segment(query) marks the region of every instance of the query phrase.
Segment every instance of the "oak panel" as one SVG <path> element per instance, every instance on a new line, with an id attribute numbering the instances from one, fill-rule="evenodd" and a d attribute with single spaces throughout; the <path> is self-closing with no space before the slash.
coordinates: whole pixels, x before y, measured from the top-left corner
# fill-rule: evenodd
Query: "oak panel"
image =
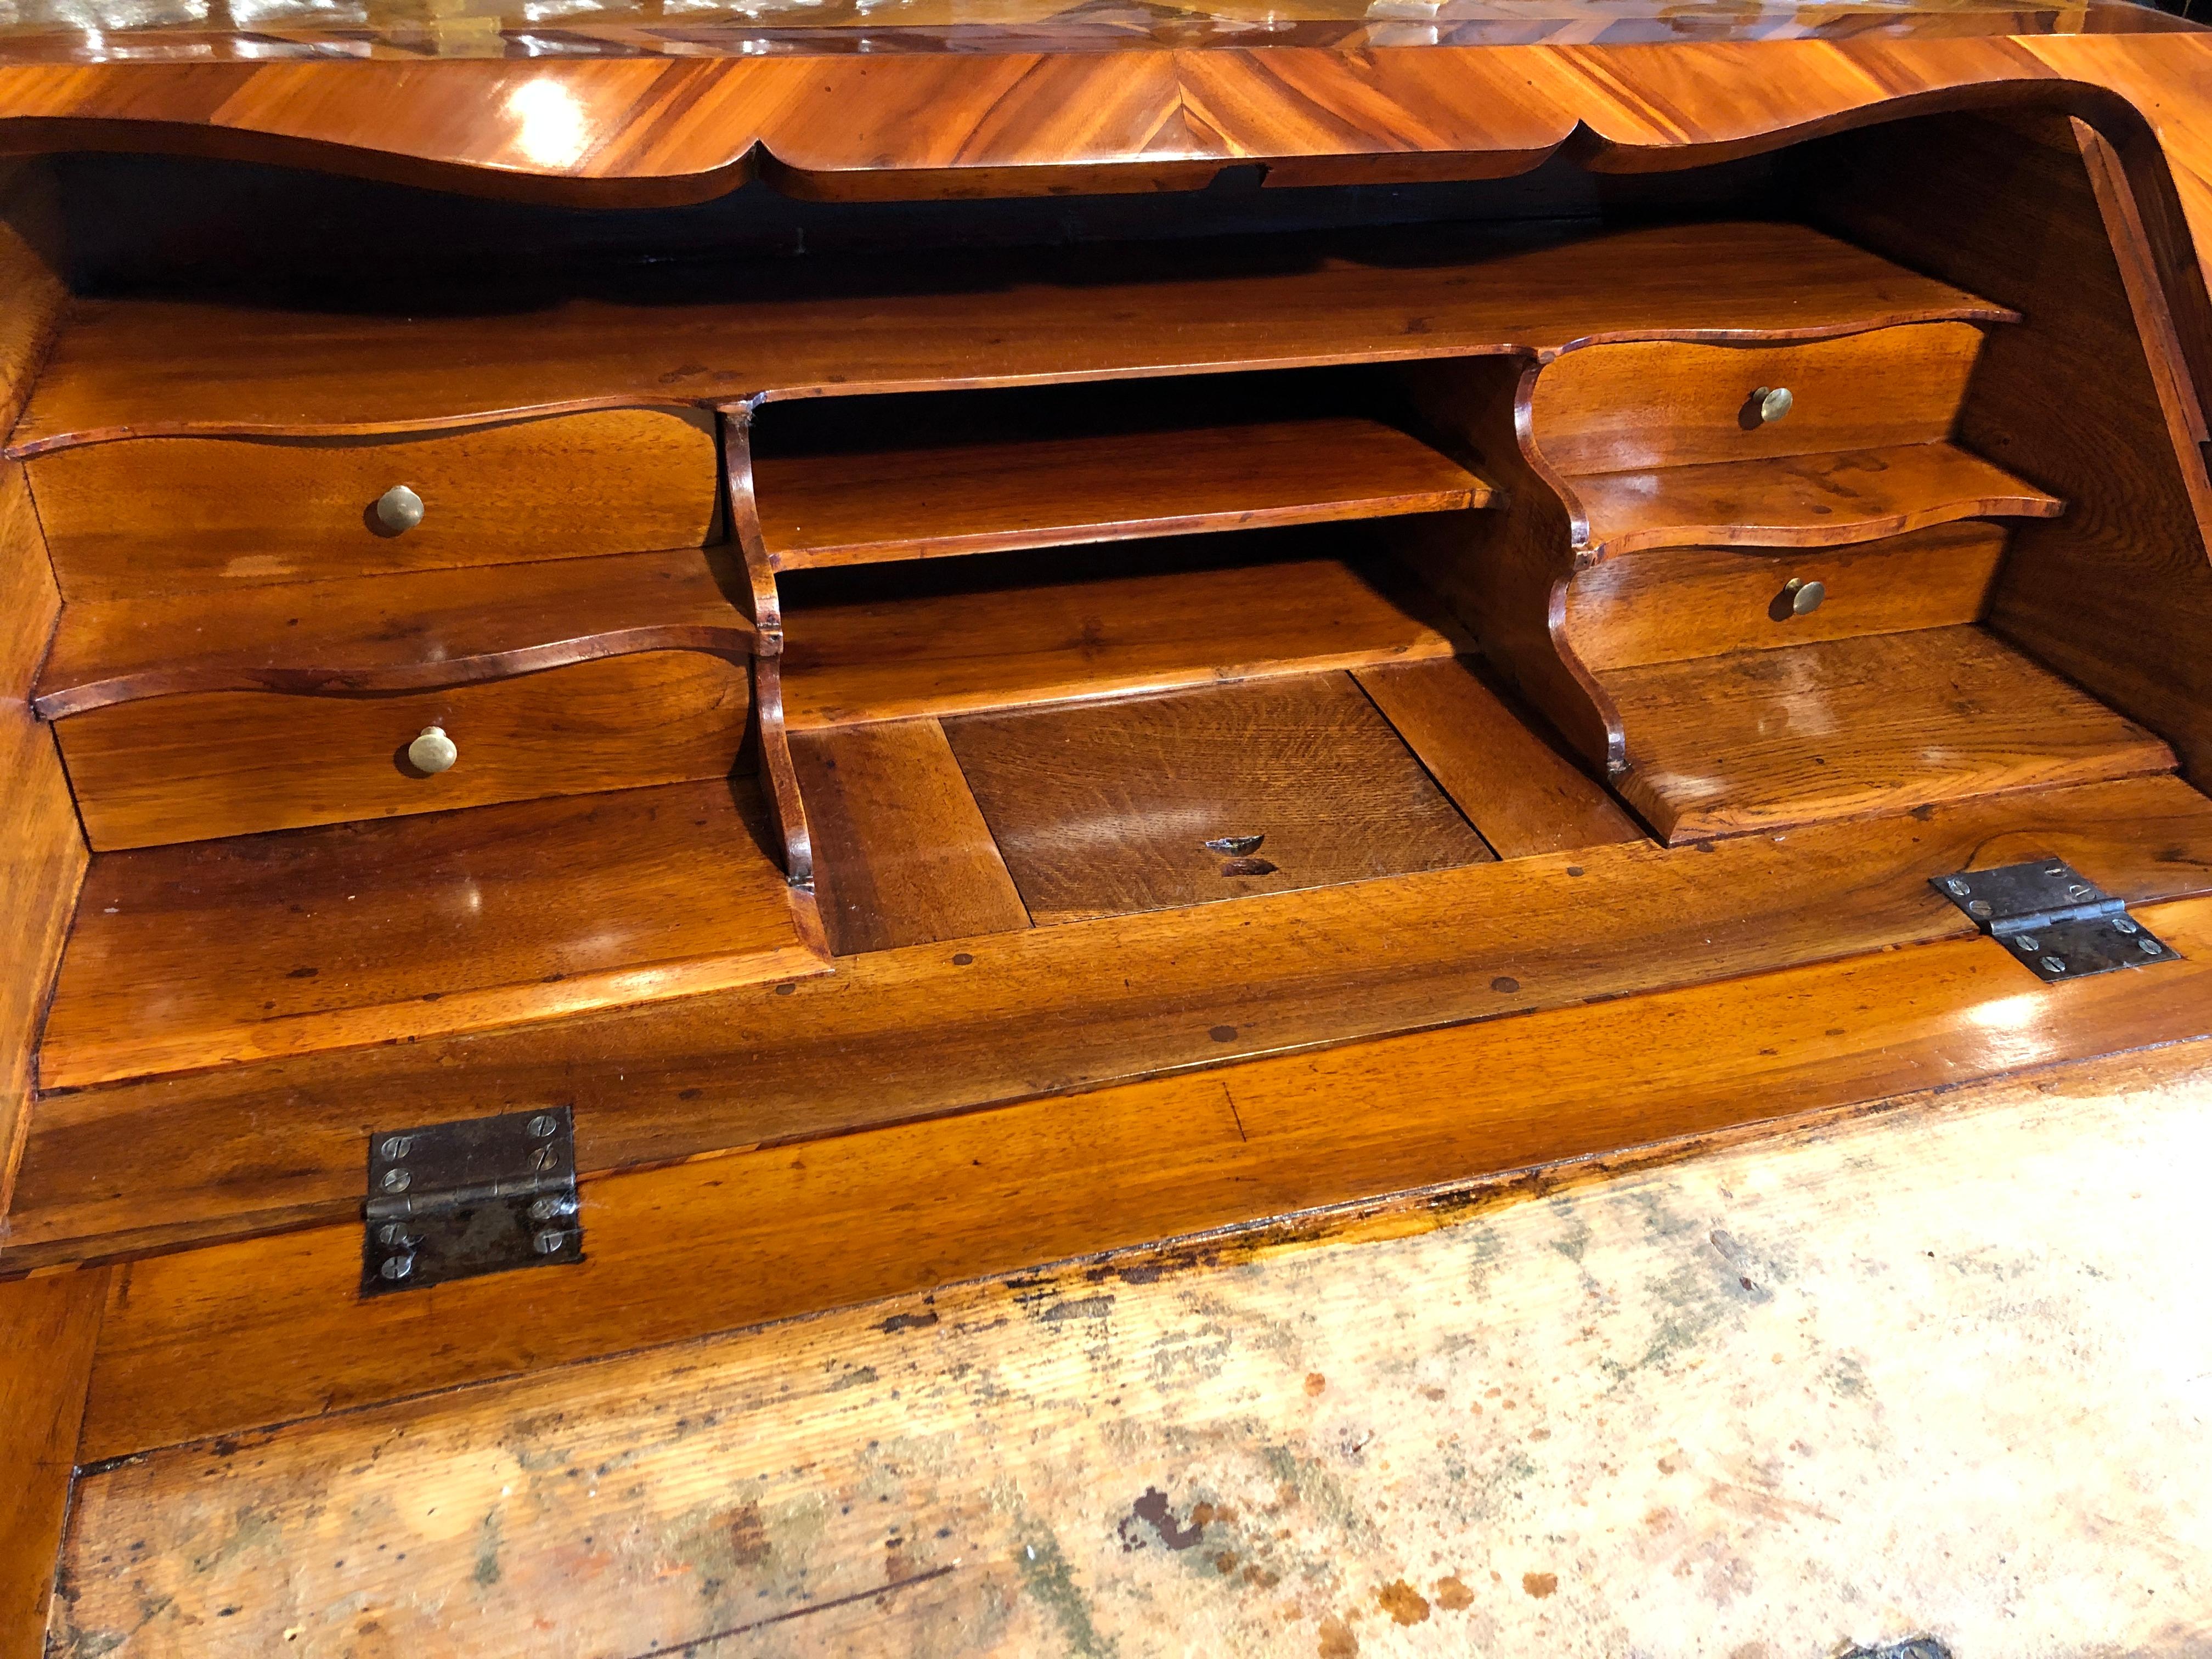
<path id="1" fill-rule="evenodd" d="M 740 582 L 725 550 L 696 549 L 194 592 L 70 603 L 39 678 L 35 706 L 49 720 L 145 696 L 220 690 L 360 691 L 459 685 L 641 650 L 686 648 L 747 656 L 757 646 L 755 629 L 730 596 Z"/>
<path id="2" fill-rule="evenodd" d="M 1565 635 L 1577 654 L 1595 672 L 1739 651 L 1779 648 L 1829 639 L 1966 624 L 1979 620 L 2008 540 L 2004 526 L 1969 521 L 1909 533 L 1856 547 L 1779 553 L 1728 548 L 1656 550 L 1605 562 L 1576 574 L 1565 597 Z M 1819 610 L 1795 615 L 1784 588 L 1792 580 L 1823 583 L 1827 595 Z"/>
<path id="3" fill-rule="evenodd" d="M 725 775 L 745 742 L 750 699 L 748 664 L 704 653 L 661 651 L 586 662 L 499 682 L 397 695 L 344 697 L 246 692 L 200 693 L 92 709 L 56 726 L 94 848 L 107 850 Z M 443 774 L 422 776 L 404 759 L 408 744 L 431 724 L 442 726 L 460 749 L 459 762 Z"/>
<path id="4" fill-rule="evenodd" d="M 1540 731 L 1462 658 L 1355 671 L 1353 677 L 1499 858 L 1512 859 L 1643 839 L 1643 832 L 1601 787 L 1591 780 L 1546 731 Z"/>
<path id="5" fill-rule="evenodd" d="M 40 1082 L 49 1090 L 327 1048 L 409 1040 L 823 971 L 828 966 L 810 896 L 791 887 L 760 844 L 766 828 L 752 786 L 714 781 L 103 854 L 94 860 L 46 1027 Z"/>
<path id="6" fill-rule="evenodd" d="M 119 1269 L 85 1425 L 85 1455 L 106 1457 L 682 1338 L 1111 1248 L 1382 1194 L 2202 1035 L 2212 963 L 2212 902 L 2153 908 L 2144 919 L 2188 959 L 2057 987 L 2039 986 L 1998 945 L 1979 938 L 1168 1079 L 890 1129 L 802 1149 L 769 1149 L 585 1183 L 588 1258 L 580 1268 L 448 1283 L 402 1297 L 357 1301 L 358 1223 L 146 1260 Z M 192 1390 L 173 1385 L 184 1367 L 204 1381 Z"/>
<path id="7" fill-rule="evenodd" d="M 2008 318 L 2005 310 L 1796 225 L 1755 221 L 1598 231 L 1368 231 L 1345 240 L 1247 238 L 1232 246 L 1188 243 L 900 260 L 896 279 L 878 261 L 808 261 L 804 273 L 765 265 L 727 272 L 716 302 L 621 305 L 591 300 L 490 315 L 343 316 L 157 300 L 78 301 L 9 449 L 19 456 L 106 435 L 197 433 L 368 433 L 566 407 L 701 404 L 754 397 L 843 394 L 1238 368 L 1429 358 L 1474 352 L 1553 352 L 1580 342 L 1648 337 L 1813 337 L 1908 320 Z"/>
<path id="8" fill-rule="evenodd" d="M 817 890 L 833 950 L 841 955 L 1028 927 L 1030 919 L 938 721 L 916 720 L 794 735 L 790 744 L 814 840 Z"/>
<path id="9" fill-rule="evenodd" d="M 108 1288 L 106 1271 L 87 1271 L 0 1285 L 0 1448 L 5 1448 L 5 1479 L 0 1479 L 0 1659 L 38 1659 L 46 1650 L 46 1613 L 55 1577 L 97 1338 Z"/>
<path id="10" fill-rule="evenodd" d="M 1478 863 L 1493 856 L 1349 677 L 1326 673 L 1093 705 L 975 717 L 950 723 L 948 738 L 1034 921 L 1042 926 Z"/>
<path id="11" fill-rule="evenodd" d="M 1668 842 L 1765 830 L 1980 794 L 2112 779 L 2171 768 L 2173 753 L 2163 742 L 1976 627 L 1844 639 L 1778 650 L 1615 671 L 1605 676 L 1628 730 L 1632 769 L 1617 785 Z"/>
<path id="12" fill-rule="evenodd" d="M 428 435 L 317 443 L 157 437 L 91 445 L 35 461 L 30 476 L 65 598 L 76 601 L 276 581 L 349 577 L 702 544 L 714 520 L 718 476 L 712 419 L 700 411 L 612 409 Z M 381 527 L 373 507 L 387 489 L 405 484 L 422 497 L 422 523 L 396 536 Z M 172 338 L 155 355 L 168 359 L 180 343 Z"/>
<path id="13" fill-rule="evenodd" d="M 1305 557 L 1279 562 L 1018 586 L 988 592 L 924 593 L 787 609 L 782 672 L 787 718 L 793 730 L 1171 689 L 1228 679 L 1299 673 L 1452 654 L 1459 638 L 1433 605 L 1344 560 Z"/>
<path id="14" fill-rule="evenodd" d="M 1700 545 L 1820 547 L 1867 541 L 1940 524 L 1987 516 L 2054 518 L 2064 511 L 2064 502 L 1950 443 L 1929 442 L 1884 449 L 1827 453 L 1636 471 L 1581 475 L 1568 482 L 1588 520 L 1583 544 L 1606 558 L 1644 549 Z"/>
<path id="15" fill-rule="evenodd" d="M 783 569 L 1462 509 L 1486 503 L 1491 491 L 1483 481 L 1416 439 L 1375 421 L 1344 416 L 1060 438 L 753 458 L 763 537 L 775 568 Z"/>
<path id="16" fill-rule="evenodd" d="M 1600 346 L 1565 354 L 1538 375 L 1531 406 L 1534 440 L 1547 460 L 1563 473 L 1613 472 L 1924 443 L 1949 438 L 1983 338 L 1973 325 L 1942 323 L 1875 331 L 1838 339 L 1781 345 L 1726 346 L 1664 342 Z M 1782 419 L 1765 423 L 1752 412 L 1752 392 L 1778 386 L 1791 390 L 1795 404 Z"/>
<path id="17" fill-rule="evenodd" d="M 1 1272 L 349 1217 L 357 1212 L 365 1139 L 402 1097 L 428 1122 L 573 1102 L 586 1172 L 810 1138 L 1245 1058 L 1757 972 L 1971 932 L 1972 923 L 1929 887 L 1929 877 L 2037 857 L 2062 856 L 2107 890 L 2136 902 L 2212 890 L 2212 800 L 2169 776 L 1936 805 L 1922 812 L 1667 849 L 1633 842 L 1363 883 L 861 955 L 791 988 L 754 988 L 498 1031 L 92 1088 L 39 1102 Z"/>

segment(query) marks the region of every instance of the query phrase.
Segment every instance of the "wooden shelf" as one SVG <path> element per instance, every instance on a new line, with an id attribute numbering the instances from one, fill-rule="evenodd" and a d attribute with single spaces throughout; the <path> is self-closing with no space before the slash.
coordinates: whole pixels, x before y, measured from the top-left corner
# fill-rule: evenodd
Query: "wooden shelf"
<path id="1" fill-rule="evenodd" d="M 689 648 L 741 656 L 753 650 L 755 629 L 728 595 L 738 591 L 718 549 L 656 552 L 72 603 L 66 607 L 35 690 L 35 709 L 50 720 L 146 697 L 205 691 L 362 692 L 456 686 L 629 653 Z"/>
<path id="2" fill-rule="evenodd" d="M 764 545 L 775 568 L 787 569 L 1461 509 L 1488 503 L 1488 484 L 1419 440 L 1371 419 L 1334 417 L 896 450 L 755 458 L 755 483 Z"/>
<path id="3" fill-rule="evenodd" d="M 2166 744 L 1975 626 L 1861 637 L 1610 672 L 1598 677 L 1621 711 L 1632 769 L 1616 785 L 1668 843 L 1879 813 L 2014 790 L 2112 780 L 2172 769 L 2175 758 Z"/>
<path id="4" fill-rule="evenodd" d="M 1570 477 L 1566 483 L 1582 504 L 1589 525 L 1584 544 L 1608 556 L 1648 548 L 1710 545 L 1821 547 L 1870 540 L 1932 526 L 1978 517 L 2057 517 L 2064 503 L 1950 443 L 1932 443 Z"/>
<path id="5" fill-rule="evenodd" d="M 1364 231 L 1332 245 L 1308 236 L 977 254 L 883 264 L 815 258 L 666 274 L 623 303 L 583 300 L 484 314 L 358 315 L 137 299 L 82 301 L 72 307 L 8 451 L 19 457 L 75 442 L 179 433 L 340 434 L 431 427 L 521 412 L 1047 381 L 1236 368 L 1407 360 L 1641 338 L 1820 338 L 1908 320 L 2012 320 L 2015 313 L 1801 225 L 1726 221 L 1564 235 L 1555 230 Z"/>
<path id="6" fill-rule="evenodd" d="M 1457 629 L 1422 596 L 1384 585 L 1377 573 L 1340 558 L 1309 557 L 1225 568 L 1174 569 L 1128 576 L 877 599 L 812 607 L 787 605 L 783 683 L 785 719 L 793 731 L 1164 690 L 1231 680 L 1450 656 L 1465 643 Z"/>
<path id="7" fill-rule="evenodd" d="M 40 1086 L 49 1091 L 325 1049 L 395 1042 L 825 971 L 829 964 L 811 897 L 790 888 L 762 848 L 761 810 L 750 786 L 715 781 L 624 791 L 100 855 L 92 862 L 40 1052 Z"/>

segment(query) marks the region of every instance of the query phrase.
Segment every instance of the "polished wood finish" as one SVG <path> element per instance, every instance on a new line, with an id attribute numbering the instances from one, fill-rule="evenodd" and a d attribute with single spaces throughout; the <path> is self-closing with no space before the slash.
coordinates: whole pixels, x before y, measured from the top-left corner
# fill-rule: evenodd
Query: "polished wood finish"
<path id="1" fill-rule="evenodd" d="M 2069 499 L 2069 513 L 2056 524 L 2021 527 L 1990 604 L 1990 624 L 2056 670 L 2172 742 L 2193 781 L 2212 781 L 2212 664 L 2201 645 L 2212 624 L 2212 565 L 2204 530 L 2212 500 L 2197 422 L 2172 403 L 2178 363 L 2155 372 L 2189 313 L 2145 299 L 2138 310 L 2108 236 L 2126 234 L 2158 204 L 2137 189 L 2128 212 L 2106 216 L 2075 128 L 2063 119 L 1949 119 L 1912 135 L 1869 134 L 1831 158 L 1811 203 L 1861 239 L 1925 267 L 1988 280 L 1988 291 L 2021 307 L 2028 321 L 1991 337 L 1960 425 L 1962 441 Z M 1876 187 L 1911 141 L 1921 189 L 1906 194 Z M 2002 194 L 1984 187 L 1996 175 L 2015 181 Z M 2199 358 L 2194 376 L 2201 389 L 2212 365 Z"/>
<path id="2" fill-rule="evenodd" d="M 1477 520 L 1425 522 L 1407 538 L 1401 555 L 1477 636 L 1482 653 L 1589 765 L 1607 775 L 1626 763 L 1620 720 L 1606 692 L 1576 655 L 1564 632 L 1565 596 L 1576 547 L 1587 530 L 1569 504 L 1566 483 L 1536 450 L 1529 436 L 1529 408 L 1539 367 L 1521 358 L 1413 366 L 1404 372 L 1404 388 L 1430 427 L 1454 453 L 1473 458 L 1502 487 L 1503 506 Z"/>
<path id="3" fill-rule="evenodd" d="M 1581 660 L 1597 672 L 1749 650 L 1782 648 L 1824 640 L 1966 624 L 1979 620 L 2006 546 L 2007 531 L 2001 525 L 1966 520 L 1848 548 L 1795 550 L 1784 554 L 1734 548 L 1693 548 L 1650 551 L 1604 562 L 1576 575 L 1566 595 L 1564 635 Z M 1815 611 L 1795 615 L 1784 585 L 1792 580 L 1823 583 L 1826 598 Z"/>
<path id="4" fill-rule="evenodd" d="M 729 595 L 741 579 L 724 549 L 580 558 L 400 575 L 245 587 L 218 594 L 177 593 L 69 604 L 40 674 L 34 707 L 49 720 L 138 698 L 209 691 L 361 692 L 459 686 L 636 652 L 689 649 L 744 659 L 757 645 L 755 629 Z"/>
<path id="5" fill-rule="evenodd" d="M 1690 546 L 1823 547 L 1864 542 L 1937 525 L 1979 517 L 2057 518 L 2065 503 L 1954 445 L 1930 442 L 1884 449 L 1841 452 L 1627 472 L 1583 475 L 1568 481 L 1587 524 L 1585 545 L 1607 558 L 1648 549 Z"/>
<path id="6" fill-rule="evenodd" d="M 56 727 L 92 844 L 101 851 L 726 775 L 745 742 L 750 700 L 747 664 L 694 651 L 655 651 L 595 660 L 495 683 L 362 698 L 252 692 L 195 693 L 100 708 L 71 717 Z M 460 748 L 460 761 L 447 772 L 425 777 L 405 760 L 407 745 L 431 724 L 441 725 Z"/>
<path id="7" fill-rule="evenodd" d="M 735 787 L 716 780 L 101 855 L 94 861 L 44 1034 L 40 1081 L 47 1091 L 336 1048 L 391 1043 L 825 971 L 828 957 L 811 896 L 789 887 L 759 841 L 768 832 L 749 781 Z"/>
<path id="8" fill-rule="evenodd" d="M 1942 441 L 1949 437 L 1982 342 L 1983 330 L 1969 324 L 1929 324 L 1780 346 L 1714 346 L 1668 341 L 1595 347 L 1562 355 L 1536 380 L 1531 407 L 1532 434 L 1545 459 L 1562 474 L 1610 473 Z M 1789 388 L 1795 404 L 1774 422 L 1761 421 L 1752 409 L 1753 390 Z"/>
<path id="9" fill-rule="evenodd" d="M 1115 702 L 971 717 L 949 723 L 947 736 L 1035 923 L 1045 926 L 1474 864 L 1493 856 L 1350 677 L 1331 672 Z"/>
<path id="10" fill-rule="evenodd" d="M 592 1249 L 580 1269 L 449 1283 L 418 1295 L 357 1302 L 358 1223 L 139 1261 L 118 1271 L 84 1433 L 87 1458 L 109 1457 L 939 1284 L 1381 1193 L 1640 1144 L 2200 1035 L 2212 961 L 2212 902 L 2153 907 L 2143 919 L 2188 959 L 2060 988 L 2037 987 L 2000 946 L 1975 937 L 1688 989 L 1267 1060 L 900 1127 L 817 1148 L 771 1149 L 586 1183 Z M 185 1368 L 207 1379 L 193 1391 L 173 1386 Z"/>
<path id="11" fill-rule="evenodd" d="M 1487 503 L 1488 485 L 1419 441 L 1373 420 L 1345 416 L 922 448 L 894 447 L 755 459 L 765 544 L 778 570 L 1462 509 Z"/>
<path id="12" fill-rule="evenodd" d="M 546 310 L 471 316 L 343 317 L 162 301 L 79 301 L 9 446 L 19 457 L 101 438 L 162 434 L 374 434 L 535 411 L 1094 379 L 1186 370 L 1407 360 L 1499 351 L 1554 352 L 1577 343 L 1645 337 L 1809 338 L 1917 319 L 2002 319 L 2004 310 L 1795 224 L 1723 222 L 1650 227 L 1561 238 L 1527 232 L 1422 235 L 1419 258 L 1396 257 L 1408 237 L 1369 232 L 1332 252 L 1301 237 L 1292 258 L 1264 237 L 1193 260 L 1176 246 L 961 258 L 950 282 L 890 282 L 879 264 L 792 276 L 768 269 L 732 274 L 720 303 L 651 305 L 575 300 Z"/>
<path id="13" fill-rule="evenodd" d="M 3 1228 L 30 1109 L 37 1035 L 87 860 L 83 836 L 51 732 L 35 719 L 28 702 L 35 673 L 55 625 L 60 597 L 21 467 L 0 464 L 0 1232 Z M 0 424 L 11 424 L 26 402 L 67 295 L 50 258 L 54 206 L 48 169 L 42 162 L 0 163 Z"/>
<path id="14" fill-rule="evenodd" d="M 1743 834 L 2007 791 L 2121 778 L 2172 767 L 2169 746 L 1977 628 L 1953 628 L 1831 641 L 1791 648 L 1614 671 L 1605 680 L 1624 714 L 1632 765 L 1618 787 L 1669 844 L 1708 836 Z"/>
<path id="15" fill-rule="evenodd" d="M 712 417 L 696 410 L 611 409 L 447 432 L 338 444 L 166 438 L 90 445 L 33 462 L 30 477 L 65 597 L 74 601 L 323 578 L 344 578 L 700 545 L 709 538 L 718 489 Z M 398 535 L 381 527 L 374 506 L 389 488 L 405 484 L 422 498 L 422 523 Z M 239 342 L 220 342 L 237 376 Z M 259 373 L 284 373 L 281 361 L 259 366 Z"/>
<path id="16" fill-rule="evenodd" d="M 759 776 L 771 806 L 787 878 L 802 887 L 813 880 L 811 831 L 801 796 L 785 711 L 781 671 L 784 644 L 781 600 L 776 577 L 763 540 L 752 474 L 752 405 L 742 403 L 721 408 L 724 503 L 744 578 L 738 591 L 755 624 L 757 634 L 753 686 Z"/>
<path id="17" fill-rule="evenodd" d="M 1591 781 L 1534 719 L 1488 685 L 1469 661 L 1455 659 L 1354 671 L 1353 677 L 1499 858 L 1513 859 L 1642 840 L 1644 833 L 1601 787 Z"/>
<path id="18" fill-rule="evenodd" d="M 403 1098 L 422 1121 L 465 1119 L 550 1098 L 575 1103 L 580 1162 L 587 1172 L 816 1137 L 1265 1054 L 1747 974 L 1972 933 L 1972 924 L 1928 884 L 1960 868 L 2057 855 L 2135 903 L 2212 890 L 2212 802 L 2171 776 L 1936 805 L 1916 815 L 1812 825 L 1783 837 L 1747 836 L 1674 850 L 1632 842 L 1352 884 L 862 955 L 793 988 L 750 988 L 534 1026 L 91 1089 L 39 1102 L 0 1273 L 350 1217 L 357 1212 L 364 1139 Z"/>
<path id="19" fill-rule="evenodd" d="M 6 1478 L 0 1480 L 0 1659 L 39 1659 L 46 1651 L 45 1637 L 98 1333 L 108 1291 L 108 1273 L 94 1270 L 0 1285 L 0 1445 L 6 1448 Z"/>
<path id="20" fill-rule="evenodd" d="M 939 721 L 924 719 L 800 733 L 792 740 L 793 757 L 817 842 L 817 890 L 833 951 L 842 955 L 1026 928 L 1031 921 Z"/>
<path id="21" fill-rule="evenodd" d="M 1462 638 L 1437 605 L 1382 576 L 1374 565 L 1302 556 L 1282 562 L 1052 581 L 1056 560 L 1020 567 L 1003 590 L 919 592 L 798 609 L 787 615 L 783 671 L 787 718 L 793 732 L 873 720 L 981 710 L 1452 655 Z"/>

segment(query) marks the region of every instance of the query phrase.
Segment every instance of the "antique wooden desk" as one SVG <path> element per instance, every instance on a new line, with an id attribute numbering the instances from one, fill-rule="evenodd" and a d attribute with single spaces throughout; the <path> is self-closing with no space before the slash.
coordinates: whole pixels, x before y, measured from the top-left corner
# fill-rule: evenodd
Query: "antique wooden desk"
<path id="1" fill-rule="evenodd" d="M 2147 1050 L 2186 1105 L 2212 1024 L 2212 499 L 2200 389 L 2212 379 L 2212 35 L 2148 9 L 1432 4 L 1048 9 L 939 1 L 361 10 L 332 3 L 106 9 L 97 0 L 0 25 L 0 1651 L 665 1654 L 815 1640 L 756 1605 L 787 1522 L 721 1504 L 716 1555 L 622 1555 L 621 1584 L 678 1577 L 683 1594 L 525 1619 L 512 1587 L 611 1571 L 588 1540 L 416 1553 L 429 1582 L 344 1550 L 413 1488 L 358 1484 L 391 1401 L 467 1458 L 532 1469 L 532 1430 L 469 1441 L 487 1387 L 606 1402 L 601 1360 L 799 1316 L 922 1293 L 1052 1262 L 1363 1205 L 1435 1218 L 1576 1159 L 1668 1157 L 1796 1116 L 2011 1087 Z M 214 1553 L 181 1496 L 244 1478 L 246 1452 L 294 1471 Z M 410 1523 L 447 1543 L 518 1524 L 507 1480 Z M 922 1623 L 898 1639 L 916 1652 L 1030 1643 Z M 1285 1651 L 1332 1650 L 1319 1603 L 1280 1615 Z M 1088 1622 L 1035 1641 L 1104 1652 Z"/>

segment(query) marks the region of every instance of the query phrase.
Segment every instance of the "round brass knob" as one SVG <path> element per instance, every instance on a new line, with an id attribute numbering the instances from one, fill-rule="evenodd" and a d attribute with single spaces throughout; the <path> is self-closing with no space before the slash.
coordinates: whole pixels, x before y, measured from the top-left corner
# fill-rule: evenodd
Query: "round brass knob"
<path id="1" fill-rule="evenodd" d="M 420 495 L 410 487 L 400 483 L 387 489 L 376 501 L 374 510 L 378 521 L 392 534 L 403 533 L 418 526 L 424 517 L 424 504 Z"/>
<path id="2" fill-rule="evenodd" d="M 451 769 L 458 760 L 458 747 L 441 726 L 434 725 L 425 728 L 408 746 L 407 754 L 410 763 L 418 770 L 426 774 L 437 774 Z"/>
<path id="3" fill-rule="evenodd" d="M 1784 592 L 1788 598 L 1790 612 L 1795 616 L 1804 616 L 1816 611 L 1825 600 L 1826 593 L 1825 584 L 1817 580 L 1808 581 L 1802 579 L 1793 578 L 1785 583 Z"/>
<path id="4" fill-rule="evenodd" d="M 1756 411 L 1760 423 L 1771 423 L 1781 419 L 1789 413 L 1794 405 L 1794 396 L 1787 387 L 1762 387 L 1755 390 L 1752 395 L 1756 403 Z"/>

